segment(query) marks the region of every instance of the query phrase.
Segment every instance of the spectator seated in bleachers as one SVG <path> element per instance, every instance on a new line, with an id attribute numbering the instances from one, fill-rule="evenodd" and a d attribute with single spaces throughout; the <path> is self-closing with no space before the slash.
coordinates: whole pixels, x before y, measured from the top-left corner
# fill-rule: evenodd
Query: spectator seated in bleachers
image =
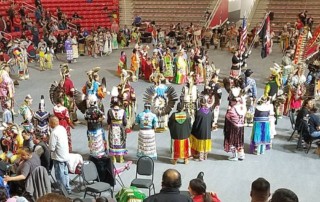
<path id="1" fill-rule="evenodd" d="M 133 26 L 140 27 L 142 20 L 142 19 L 139 15 L 135 15 L 134 20 L 132 24 Z"/>

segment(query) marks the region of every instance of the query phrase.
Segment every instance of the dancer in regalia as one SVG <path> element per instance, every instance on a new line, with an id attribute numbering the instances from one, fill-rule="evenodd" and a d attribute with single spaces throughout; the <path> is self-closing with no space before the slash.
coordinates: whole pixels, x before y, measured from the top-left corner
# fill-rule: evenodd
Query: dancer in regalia
<path id="1" fill-rule="evenodd" d="M 64 46 L 65 44 L 65 50 L 67 55 L 67 59 L 68 63 L 71 63 L 73 59 L 73 55 L 72 42 L 72 41 L 70 34 L 67 38 L 67 41 L 66 39 Z"/>
<path id="2" fill-rule="evenodd" d="M 246 112 L 246 106 L 244 98 L 241 94 L 241 90 L 238 86 L 231 89 L 231 93 L 229 97 L 229 106 L 227 110 L 225 118 L 224 133 L 224 150 L 227 152 L 232 152 L 232 156 L 228 159 L 232 161 L 244 160 L 245 156 L 244 151 L 244 120 Z"/>
<path id="3" fill-rule="evenodd" d="M 112 156 L 113 162 L 117 162 L 117 157 L 120 157 L 119 158 L 118 162 L 123 164 L 124 160 L 123 156 L 127 154 L 126 143 L 127 134 L 126 133 L 125 128 L 127 124 L 126 114 L 125 110 L 120 108 L 119 106 L 119 102 L 118 100 L 114 100 L 112 104 L 112 108 L 108 110 L 107 119 L 109 134 L 108 133 L 109 146 L 109 156 Z"/>
<path id="4" fill-rule="evenodd" d="M 176 66 L 176 74 L 175 83 L 180 84 L 184 84 L 186 81 L 187 74 L 187 70 L 188 66 L 186 61 L 184 57 L 184 49 L 183 49 L 178 53 L 177 57 Z"/>
<path id="5" fill-rule="evenodd" d="M 112 36 L 108 30 L 104 35 L 104 39 L 105 43 L 104 42 L 103 54 L 104 52 L 107 56 L 111 54 L 112 52 Z"/>
<path id="6" fill-rule="evenodd" d="M 187 111 L 191 118 L 191 124 L 193 123 L 195 119 L 195 115 L 198 108 L 198 104 L 199 92 L 196 85 L 195 86 L 196 79 L 196 75 L 192 72 L 188 75 L 187 79 L 187 83 L 182 89 L 181 95 L 180 97 L 180 101 L 185 109 Z"/>
<path id="7" fill-rule="evenodd" d="M 57 104 L 55 105 L 53 109 L 53 113 L 59 120 L 59 125 L 63 126 L 66 130 L 67 131 L 68 139 L 69 152 L 73 151 L 72 150 L 72 145 L 71 132 L 71 128 L 75 128 L 74 127 L 70 119 L 69 112 L 67 108 L 63 106 L 64 101 L 63 98 L 61 98 L 57 100 Z"/>
<path id="8" fill-rule="evenodd" d="M 120 57 L 118 65 L 118 69 L 117 72 L 119 76 L 122 72 L 122 70 L 127 70 L 127 59 L 125 51 L 121 51 Z"/>
<path id="9" fill-rule="evenodd" d="M 41 135 L 43 140 L 49 135 L 49 121 L 50 113 L 46 111 L 45 110 L 44 96 L 42 94 L 41 96 L 41 100 L 39 104 L 39 110 L 35 112 L 33 119 L 34 121 L 35 127 L 35 131 L 36 129 L 37 134 Z"/>
<path id="10" fill-rule="evenodd" d="M 77 60 L 79 57 L 78 44 L 77 37 L 78 36 L 74 35 L 71 40 L 72 46 L 72 52 L 73 56 L 72 54 L 73 60 L 75 62 L 77 62 Z"/>
<path id="11" fill-rule="evenodd" d="M 254 72 L 250 69 L 246 69 L 245 74 L 244 72 L 245 77 L 244 81 L 245 85 L 246 97 L 246 103 L 247 111 L 246 115 L 245 122 L 247 126 L 252 126 L 253 122 L 254 110 L 254 105 L 257 95 L 257 91 L 256 82 L 252 77 L 251 79 L 251 74 Z"/>
<path id="12" fill-rule="evenodd" d="M 32 121 L 34 114 L 33 110 L 31 108 L 32 103 L 33 99 L 32 98 L 29 94 L 25 97 L 24 102 L 21 106 L 20 105 L 19 112 L 23 119 L 23 123 L 24 127 L 25 127 L 29 128 L 30 132 L 33 128 L 33 124 Z"/>
<path id="13" fill-rule="evenodd" d="M 270 117 L 270 112 L 274 110 L 270 107 L 274 107 L 272 105 L 268 104 L 269 98 L 267 97 L 263 97 L 258 100 L 257 105 L 255 109 L 253 126 L 251 136 L 250 149 L 250 153 L 256 154 L 257 155 L 264 154 L 265 150 L 269 150 L 271 146 L 270 122 L 269 115 Z"/>
<path id="14" fill-rule="evenodd" d="M 211 110 L 207 107 L 208 105 L 207 101 L 208 100 L 203 97 L 201 98 L 200 99 L 200 108 L 197 112 L 195 117 L 195 121 L 193 123 L 190 139 L 191 145 L 191 153 L 194 159 L 197 159 L 201 161 L 207 159 L 207 155 L 211 150 L 212 141 L 211 143 L 211 133 L 213 118 Z"/>
<path id="15" fill-rule="evenodd" d="M 137 156 L 139 157 L 144 156 L 148 156 L 154 159 L 157 159 L 156 142 L 155 137 L 155 133 L 154 129 L 157 128 L 158 123 L 158 119 L 156 115 L 155 114 L 151 112 L 151 104 L 149 103 L 145 103 L 144 107 L 144 111 L 138 114 L 136 118 L 136 123 L 139 125 L 140 129 L 139 131 Z"/>
<path id="16" fill-rule="evenodd" d="M 90 155 L 97 156 L 103 156 L 107 150 L 107 144 L 105 131 L 102 125 L 102 122 L 105 117 L 104 116 L 104 112 L 101 111 L 98 106 L 98 102 L 96 97 L 92 95 L 90 95 L 89 100 L 89 105 L 90 105 L 85 112 L 85 118 L 87 121 L 87 130 L 88 144 L 90 152 Z"/>
<path id="17" fill-rule="evenodd" d="M 188 158 L 190 157 L 190 141 L 189 139 L 191 131 L 191 119 L 187 112 L 184 109 L 181 103 L 179 103 L 177 107 L 177 112 L 173 113 L 172 114 L 169 119 L 168 126 L 170 130 L 171 140 L 171 152 L 172 164 L 176 164 L 179 159 L 183 159 L 185 164 L 189 163 L 188 162 Z"/>

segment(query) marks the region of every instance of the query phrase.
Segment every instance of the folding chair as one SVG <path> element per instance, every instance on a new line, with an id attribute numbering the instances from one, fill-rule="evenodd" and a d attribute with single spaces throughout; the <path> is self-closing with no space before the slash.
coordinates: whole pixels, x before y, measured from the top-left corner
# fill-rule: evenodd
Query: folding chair
<path id="1" fill-rule="evenodd" d="M 122 188 L 126 187 L 125 186 L 120 176 L 120 174 L 124 172 L 125 170 L 129 170 L 130 168 L 131 163 L 132 165 L 132 161 L 128 161 L 125 166 L 118 168 L 114 168 L 115 178 L 118 183 L 119 183 Z"/>
<path id="2" fill-rule="evenodd" d="M 136 177 L 131 183 L 131 186 L 134 186 L 138 188 L 142 188 L 149 189 L 149 195 L 151 195 L 151 189 L 153 189 L 155 195 L 155 189 L 153 181 L 154 177 L 154 162 L 152 158 L 147 156 L 143 156 L 139 158 L 137 162 Z M 150 178 L 141 178 L 141 176 L 148 177 Z"/>
<path id="3" fill-rule="evenodd" d="M 290 110 L 288 115 L 291 123 L 291 128 L 292 126 L 293 131 L 291 135 L 288 140 L 289 141 L 291 141 L 292 138 L 296 131 L 297 131 L 298 127 L 297 125 L 296 127 L 296 123 L 295 114 Z"/>
<path id="4" fill-rule="evenodd" d="M 95 199 L 97 195 L 100 197 L 102 192 L 110 192 L 111 197 L 113 197 L 113 190 L 110 184 L 109 183 L 101 182 L 100 181 L 97 169 L 95 164 L 91 161 L 88 161 L 84 163 L 82 167 L 82 177 L 84 181 L 86 183 L 85 187 L 86 186 L 85 190 L 84 197 L 85 198 L 87 194 L 93 196 Z"/>

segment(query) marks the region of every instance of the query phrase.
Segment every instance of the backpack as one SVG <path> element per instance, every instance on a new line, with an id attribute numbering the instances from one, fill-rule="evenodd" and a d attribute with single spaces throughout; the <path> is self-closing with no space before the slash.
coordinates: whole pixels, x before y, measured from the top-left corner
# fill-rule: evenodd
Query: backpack
<path id="1" fill-rule="evenodd" d="M 8 184 L 5 184 L 3 179 L 0 175 L 0 196 L 4 195 L 7 197 L 5 198 L 10 198 L 10 194 L 9 192 L 10 190 Z"/>

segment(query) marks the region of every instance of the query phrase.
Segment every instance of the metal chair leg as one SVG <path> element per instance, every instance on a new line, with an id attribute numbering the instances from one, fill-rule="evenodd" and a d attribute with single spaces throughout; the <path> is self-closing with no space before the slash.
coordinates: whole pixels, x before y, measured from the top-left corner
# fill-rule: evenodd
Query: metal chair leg
<path id="1" fill-rule="evenodd" d="M 295 128 L 288 140 L 289 141 L 291 141 L 292 138 L 296 131 L 296 130 Z"/>

